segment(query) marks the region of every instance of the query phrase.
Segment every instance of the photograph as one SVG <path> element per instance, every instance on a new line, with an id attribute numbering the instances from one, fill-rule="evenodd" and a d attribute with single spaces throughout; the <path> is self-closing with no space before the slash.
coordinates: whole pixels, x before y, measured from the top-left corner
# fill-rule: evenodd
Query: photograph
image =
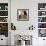
<path id="1" fill-rule="evenodd" d="M 29 19 L 29 9 L 17 9 L 17 20 L 20 21 L 28 21 Z"/>
<path id="2" fill-rule="evenodd" d="M 0 23 L 0 35 L 5 35 L 5 37 L 8 37 L 8 23 Z"/>
<path id="3" fill-rule="evenodd" d="M 46 22 L 46 17 L 38 17 L 38 22 Z"/>
<path id="4" fill-rule="evenodd" d="M 0 3 L 0 10 L 8 10 L 8 3 Z"/>
<path id="5" fill-rule="evenodd" d="M 38 10 L 46 10 L 46 3 L 38 3 Z"/>
<path id="6" fill-rule="evenodd" d="M 11 23 L 11 30 L 16 30 L 16 25 L 15 27 L 14 23 Z"/>
<path id="7" fill-rule="evenodd" d="M 8 16 L 8 11 L 0 11 L 0 16 Z"/>
<path id="8" fill-rule="evenodd" d="M 46 28 L 46 23 L 38 23 L 38 28 Z"/>
<path id="9" fill-rule="evenodd" d="M 38 11 L 38 16 L 46 16 L 46 11 Z"/>
<path id="10" fill-rule="evenodd" d="M 46 29 L 39 29 L 39 37 L 46 37 Z"/>
<path id="11" fill-rule="evenodd" d="M 8 22 L 8 17 L 0 17 L 0 22 Z"/>

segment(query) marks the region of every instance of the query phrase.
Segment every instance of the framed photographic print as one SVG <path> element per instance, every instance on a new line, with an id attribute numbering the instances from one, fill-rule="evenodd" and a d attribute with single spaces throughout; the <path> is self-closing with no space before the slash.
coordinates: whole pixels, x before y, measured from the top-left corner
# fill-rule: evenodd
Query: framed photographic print
<path id="1" fill-rule="evenodd" d="M 8 22 L 8 17 L 0 17 L 0 22 Z"/>
<path id="2" fill-rule="evenodd" d="M 17 20 L 20 21 L 29 21 L 29 9 L 17 9 Z"/>
<path id="3" fill-rule="evenodd" d="M 5 37 L 8 37 L 8 23 L 0 23 L 0 35 L 5 35 Z"/>
<path id="4" fill-rule="evenodd" d="M 39 37 L 46 37 L 46 29 L 39 29 Z"/>
<path id="5" fill-rule="evenodd" d="M 16 30 L 16 26 L 12 23 L 11 24 L 11 30 Z"/>

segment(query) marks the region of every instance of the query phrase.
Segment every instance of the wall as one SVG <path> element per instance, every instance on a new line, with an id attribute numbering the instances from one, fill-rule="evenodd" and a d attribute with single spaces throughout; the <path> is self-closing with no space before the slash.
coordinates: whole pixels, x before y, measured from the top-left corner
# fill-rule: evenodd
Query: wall
<path id="1" fill-rule="evenodd" d="M 11 5 L 11 17 L 12 15 L 11 19 L 12 21 L 10 22 L 14 22 L 15 26 L 16 24 L 16 29 L 19 30 L 28 30 L 29 26 L 33 25 L 31 24 L 35 25 L 35 28 L 37 24 L 34 23 L 37 23 L 37 12 L 36 14 L 37 10 L 37 2 L 30 0 L 32 1 L 26 0 L 28 1 L 25 0 L 21 1 L 23 0 L 17 1 L 19 0 L 12 0 Z M 29 9 L 29 21 L 17 21 L 17 9 Z M 32 5 L 33 4 L 35 5 Z M 35 18 L 36 18 L 36 19 L 35 20 Z"/>
<path id="2" fill-rule="evenodd" d="M 28 27 L 32 25 L 32 23 L 35 27 L 35 30 L 32 32 L 37 32 L 35 33 L 37 34 L 33 33 L 34 38 L 33 36 L 32 40 L 33 44 L 32 42 L 33 46 L 41 46 L 39 45 L 44 46 L 43 38 L 39 37 L 38 39 L 38 29 L 37 31 L 38 23 L 38 17 L 37 19 L 38 15 L 38 3 L 46 3 L 46 0 L 11 0 L 11 22 L 15 24 L 16 25 L 16 29 L 18 29 L 14 32 L 18 32 L 16 31 L 21 32 L 19 31 L 20 29 L 22 33 L 22 29 L 23 31 L 27 32 L 24 30 L 28 30 Z M 17 21 L 17 9 L 29 9 L 29 21 Z M 36 36 L 37 36 L 37 37 L 36 38 Z"/>
<path id="3" fill-rule="evenodd" d="M 0 3 L 8 3 L 8 0 L 0 0 Z"/>
<path id="4" fill-rule="evenodd" d="M 40 3 L 44 2 L 44 4 L 46 0 L 38 0 L 40 1 L 36 0 L 30 0 L 32 1 L 28 0 L 22 0 L 24 1 L 20 0 L 19 1 L 17 0 L 11 0 L 11 22 L 15 24 L 16 25 L 16 29 L 19 30 L 28 30 L 29 26 L 31 26 L 33 24 L 35 27 L 36 30 L 38 26 L 37 22 L 38 24 L 38 17 L 37 19 L 38 11 L 38 3 L 42 2 Z M 17 9 L 29 9 L 29 21 L 17 21 Z"/>

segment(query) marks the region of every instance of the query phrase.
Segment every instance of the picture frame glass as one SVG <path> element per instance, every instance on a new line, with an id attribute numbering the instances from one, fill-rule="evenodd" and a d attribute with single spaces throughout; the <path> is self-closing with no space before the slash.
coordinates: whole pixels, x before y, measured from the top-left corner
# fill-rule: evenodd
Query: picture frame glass
<path id="1" fill-rule="evenodd" d="M 20 21 L 28 21 L 29 19 L 29 9 L 17 9 L 17 20 Z"/>

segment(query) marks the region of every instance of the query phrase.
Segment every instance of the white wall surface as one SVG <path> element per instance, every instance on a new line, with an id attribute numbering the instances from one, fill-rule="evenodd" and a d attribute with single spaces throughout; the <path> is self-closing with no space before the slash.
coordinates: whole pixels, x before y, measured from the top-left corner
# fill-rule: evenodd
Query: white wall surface
<path id="1" fill-rule="evenodd" d="M 20 1 L 16 0 L 11 0 L 11 22 L 15 24 L 13 25 L 16 25 L 16 29 L 19 30 L 28 30 L 29 28 L 29 26 L 34 25 L 36 30 L 38 26 L 38 23 L 37 25 L 38 22 L 38 17 L 37 19 L 38 13 L 38 3 L 41 3 L 39 2 L 44 3 L 46 2 L 46 0 L 18 0 Z M 17 9 L 29 9 L 29 21 L 17 21 Z"/>
<path id="2" fill-rule="evenodd" d="M 0 3 L 8 3 L 8 0 L 0 0 Z"/>
<path id="3" fill-rule="evenodd" d="M 18 30 L 19 33 L 21 32 L 19 30 L 22 30 L 25 31 L 25 33 L 27 32 L 25 30 L 28 30 L 29 26 L 31 26 L 33 24 L 35 26 L 35 30 L 33 32 L 35 32 L 35 34 L 33 33 L 34 38 L 32 40 L 33 43 L 32 42 L 33 46 L 44 46 L 43 38 L 38 38 L 38 30 L 37 30 L 37 27 L 38 27 L 38 18 L 37 18 L 38 17 L 38 3 L 46 3 L 46 0 L 11 0 L 11 22 L 14 23 L 16 25 L 16 29 L 18 29 L 16 30 L 17 33 L 17 30 Z M 17 9 L 29 9 L 29 21 L 17 21 Z M 21 31 L 22 32 L 22 31 Z"/>
<path id="4" fill-rule="evenodd" d="M 37 10 L 37 2 L 30 0 L 32 1 L 28 0 L 27 1 L 25 0 L 22 1 L 22 0 L 17 1 L 19 0 L 12 0 L 11 3 L 11 17 L 12 15 L 11 19 L 12 21 L 10 22 L 14 22 L 15 26 L 16 24 L 16 29 L 19 30 L 28 30 L 29 26 L 33 25 L 32 24 L 36 26 L 35 22 L 36 24 L 37 22 L 37 12 L 36 14 Z M 17 21 L 17 9 L 29 9 L 29 21 Z M 33 4 L 33 5 L 32 6 L 32 4 Z M 35 20 L 35 18 L 36 18 L 36 19 Z"/>

